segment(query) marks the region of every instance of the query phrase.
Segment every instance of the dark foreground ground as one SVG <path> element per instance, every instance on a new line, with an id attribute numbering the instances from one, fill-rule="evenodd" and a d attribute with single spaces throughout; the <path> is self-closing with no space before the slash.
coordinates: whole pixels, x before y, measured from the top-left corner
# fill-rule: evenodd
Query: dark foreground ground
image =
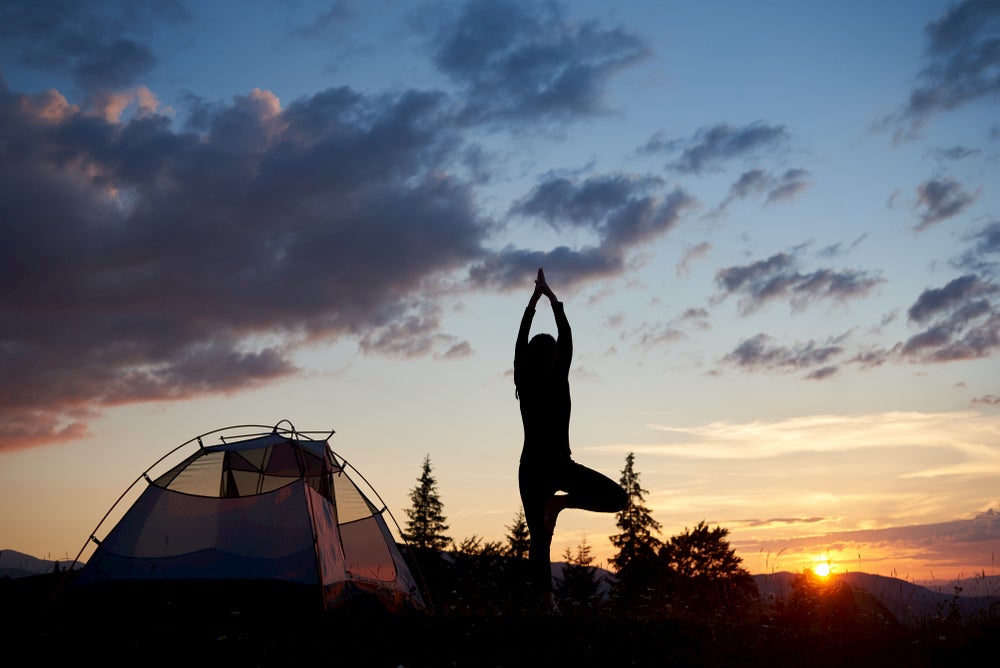
<path id="1" fill-rule="evenodd" d="M 366 604 L 334 612 L 306 611 L 291 601 L 277 599 L 261 606 L 214 599 L 201 602 L 82 596 L 63 590 L 53 598 L 58 582 L 55 575 L 0 581 L 0 638 L 7 657 L 20 657 L 19 665 L 88 665 L 95 661 L 113 665 L 158 666 L 162 665 L 289 666 L 305 661 L 340 666 L 430 667 L 445 666 L 609 666 L 851 666 L 987 666 L 996 660 L 1000 631 L 996 624 L 907 628 L 895 626 L 850 633 L 787 627 L 760 619 L 736 622 L 724 619 L 650 619 L 580 613 L 555 616 L 525 613 L 488 615 L 431 613 L 388 614 Z"/>

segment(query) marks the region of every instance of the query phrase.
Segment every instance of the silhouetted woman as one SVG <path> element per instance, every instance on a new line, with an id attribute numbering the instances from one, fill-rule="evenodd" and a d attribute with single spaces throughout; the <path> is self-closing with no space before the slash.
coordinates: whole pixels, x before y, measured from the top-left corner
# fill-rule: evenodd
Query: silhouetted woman
<path id="1" fill-rule="evenodd" d="M 519 469 L 519 489 L 530 536 L 529 565 L 533 585 L 542 596 L 543 605 L 550 611 L 555 609 L 550 562 L 550 546 L 558 512 L 566 508 L 576 508 L 599 512 L 619 512 L 628 503 L 625 491 L 611 479 L 572 460 L 569 439 L 571 401 L 568 375 L 573 353 L 572 333 L 563 306 L 546 282 L 543 271 L 539 269 L 534 291 L 522 317 L 515 348 L 514 375 L 524 432 L 524 440 Z M 548 334 L 539 334 L 528 340 L 537 301 L 543 294 L 549 299 L 557 326 L 557 339 Z"/>

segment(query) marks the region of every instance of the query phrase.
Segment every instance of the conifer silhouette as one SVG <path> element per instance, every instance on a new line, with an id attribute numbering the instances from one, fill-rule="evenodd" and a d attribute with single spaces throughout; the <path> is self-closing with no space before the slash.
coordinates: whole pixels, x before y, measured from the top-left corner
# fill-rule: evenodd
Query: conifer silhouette
<path id="1" fill-rule="evenodd" d="M 406 511 L 408 519 L 403 537 L 413 548 L 444 550 L 451 544 L 451 538 L 445 534 L 448 529 L 443 512 L 443 504 L 438 494 L 436 480 L 432 474 L 432 469 L 429 455 L 426 455 L 422 465 L 422 471 L 417 484 L 410 492 L 411 505 Z"/>

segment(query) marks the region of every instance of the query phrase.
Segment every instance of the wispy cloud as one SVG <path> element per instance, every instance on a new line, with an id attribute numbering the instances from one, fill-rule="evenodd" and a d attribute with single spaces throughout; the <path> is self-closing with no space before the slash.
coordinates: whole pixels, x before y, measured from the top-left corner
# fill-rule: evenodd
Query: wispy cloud
<path id="1" fill-rule="evenodd" d="M 908 311 L 909 320 L 924 327 L 922 331 L 908 339 L 898 352 L 904 357 L 921 361 L 937 362 L 987 357 L 1000 348 L 1000 286 L 986 282 L 974 275 L 965 275 L 951 281 L 943 287 L 924 290 Z"/>
<path id="2" fill-rule="evenodd" d="M 717 299 L 722 300 L 731 295 L 738 295 L 740 311 L 744 314 L 752 313 L 771 301 L 787 301 L 794 310 L 800 310 L 812 303 L 827 300 L 838 302 L 866 296 L 885 280 L 877 274 L 869 271 L 821 269 L 805 273 L 799 271 L 797 253 L 782 252 L 750 264 L 722 268 L 716 274 L 716 283 L 722 292 Z"/>
<path id="3" fill-rule="evenodd" d="M 969 236 L 968 240 L 972 243 L 971 247 L 954 262 L 955 266 L 965 270 L 977 272 L 994 280 L 1000 279 L 1000 222 L 992 222 Z"/>
<path id="4" fill-rule="evenodd" d="M 790 200 L 808 188 L 812 184 L 808 180 L 809 173 L 802 169 L 789 169 L 779 176 L 775 176 L 760 168 L 744 172 L 731 186 L 728 195 L 717 208 L 716 213 L 721 213 L 736 201 L 755 196 L 763 196 L 766 204 Z"/>
<path id="5" fill-rule="evenodd" d="M 1000 6 L 991 0 L 965 0 L 949 7 L 945 13 L 926 26 L 925 67 L 919 72 L 917 86 L 912 90 L 904 107 L 888 121 L 903 126 L 897 134 L 897 139 L 914 136 L 931 115 L 957 108 L 977 100 L 997 97 L 1000 93 L 1000 82 L 996 75 L 1000 60 L 997 45 L 1000 34 Z"/>
<path id="6" fill-rule="evenodd" d="M 974 202 L 978 195 L 967 192 L 959 183 L 952 179 L 931 179 L 921 184 L 917 189 L 917 206 L 922 212 L 918 223 L 914 229 L 919 232 L 926 230 L 931 226 L 944 220 L 958 215 Z"/>
<path id="7" fill-rule="evenodd" d="M 820 344 L 810 341 L 789 346 L 775 344 L 772 336 L 760 333 L 742 342 L 722 359 L 723 363 L 733 364 L 742 369 L 749 370 L 808 371 L 806 378 L 819 380 L 833 375 L 837 368 L 831 364 L 845 349 L 836 341 Z"/>
<path id="8" fill-rule="evenodd" d="M 611 76 L 647 57 L 650 48 L 635 34 L 616 28 L 606 28 L 593 21 L 569 22 L 559 4 L 504 0 L 474 0 L 457 7 L 455 15 L 445 15 L 434 31 L 432 43 L 434 63 L 459 86 L 463 109 L 459 117 L 465 122 L 502 124 L 531 118 L 536 121 L 568 121 L 609 111 L 605 90 Z"/>
<path id="9" fill-rule="evenodd" d="M 472 269 L 471 275 L 476 284 L 506 287 L 518 283 L 535 268 L 543 266 L 557 272 L 563 284 L 574 284 L 592 278 L 609 276 L 622 272 L 629 251 L 668 232 L 679 223 L 683 215 L 695 206 L 695 200 L 682 189 L 665 190 L 665 183 L 657 177 L 610 174 L 577 179 L 550 176 L 544 179 L 526 196 L 512 206 L 511 215 L 533 218 L 544 222 L 556 229 L 579 228 L 591 233 L 598 239 L 595 245 L 579 248 L 559 247 L 546 252 L 507 248 L 493 254 Z"/>
<path id="10" fill-rule="evenodd" d="M 786 145 L 790 137 L 784 126 L 767 124 L 759 121 L 738 127 L 723 123 L 699 129 L 690 139 L 666 140 L 658 133 L 639 149 L 640 153 L 648 154 L 680 152 L 680 156 L 668 166 L 681 172 L 697 174 L 719 168 L 728 161 L 773 153 Z M 749 172 L 759 181 L 764 173 Z M 757 183 L 746 183 L 744 188 L 757 187 Z"/>
<path id="11" fill-rule="evenodd" d="M 677 265 L 676 272 L 678 276 L 689 274 L 691 264 L 695 261 L 707 256 L 713 246 L 708 242 L 700 242 L 685 249 L 682 257 Z"/>

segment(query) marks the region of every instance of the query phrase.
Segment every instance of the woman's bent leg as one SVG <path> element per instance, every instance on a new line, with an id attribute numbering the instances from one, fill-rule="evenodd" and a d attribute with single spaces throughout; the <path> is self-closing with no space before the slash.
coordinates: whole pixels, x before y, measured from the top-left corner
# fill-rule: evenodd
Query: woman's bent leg
<path id="1" fill-rule="evenodd" d="M 566 507 L 582 509 L 597 512 L 619 512 L 627 505 L 627 493 L 618 483 L 598 472 L 571 460 L 559 470 L 558 488 L 567 493 Z"/>

